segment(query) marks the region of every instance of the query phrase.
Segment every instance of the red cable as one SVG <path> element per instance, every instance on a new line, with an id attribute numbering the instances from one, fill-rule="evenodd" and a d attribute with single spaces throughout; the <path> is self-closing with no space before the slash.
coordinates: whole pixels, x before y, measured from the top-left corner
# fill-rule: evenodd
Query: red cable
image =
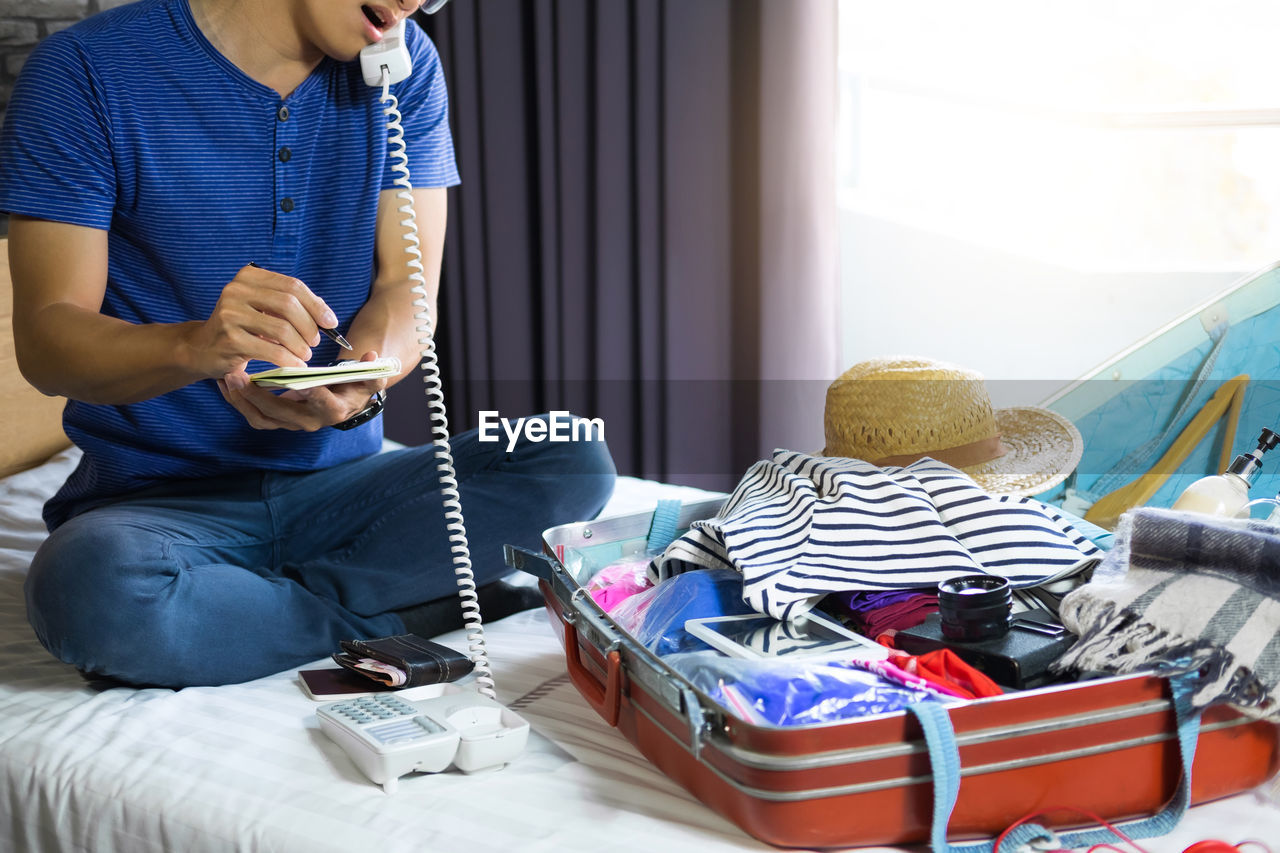
<path id="1" fill-rule="evenodd" d="M 1044 815 L 1059 811 L 1075 812 L 1089 818 L 1110 831 L 1133 847 L 1139 853 L 1149 853 L 1120 830 L 1101 817 L 1085 809 L 1064 806 L 1037 811 L 1026 815 L 1007 828 L 997 837 L 994 848 L 995 853 L 999 853 L 1001 846 L 1011 832 L 1018 827 Z M 1208 839 L 1193 844 L 1185 849 L 1182 853 L 1243 853 L 1241 848 L 1247 845 L 1260 847 L 1265 853 L 1272 853 L 1269 847 L 1261 842 L 1252 839 L 1239 842 L 1236 846 L 1220 840 Z M 1102 850 L 1109 850 L 1118 853 L 1126 852 L 1110 843 L 1098 843 L 1087 849 L 1086 853 L 1095 853 Z M 1069 853 L 1069 851 L 1061 850 L 1051 853 Z"/>
<path id="2" fill-rule="evenodd" d="M 1087 810 L 1074 807 L 1065 806 L 1061 807 L 1044 809 L 1027 815 L 1017 821 L 998 836 L 995 845 L 995 852 L 999 853 L 1000 846 L 1010 832 L 1019 826 L 1044 815 L 1057 811 L 1064 811 L 1075 812 L 1089 818 L 1104 827 L 1129 844 L 1139 853 L 1148 853 L 1120 830 L 1099 816 Z M 1108 844 L 1099 844 L 1090 848 L 1090 852 L 1109 847 L 1119 853 L 1125 853 Z M 1195 851 L 1195 853 L 1214 853 L 1214 851 Z"/>

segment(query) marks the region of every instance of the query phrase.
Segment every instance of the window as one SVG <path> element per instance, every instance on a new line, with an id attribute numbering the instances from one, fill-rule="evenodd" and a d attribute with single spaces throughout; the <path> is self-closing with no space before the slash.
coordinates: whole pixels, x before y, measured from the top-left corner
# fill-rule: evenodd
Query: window
<path id="1" fill-rule="evenodd" d="M 840 181 L 847 355 L 851 360 L 907 349 L 973 366 L 989 375 L 1071 378 L 1228 286 L 1236 277 L 1280 260 L 1280 50 L 1280 6 L 1251 0 L 1207 4 L 1196 0 L 1087 0 L 1065 3 L 840 0 Z M 929 310 L 912 316 L 908 333 L 894 323 L 904 293 Z"/>
<path id="2" fill-rule="evenodd" d="M 971 241 L 1075 268 L 1098 270 L 1250 270 L 1275 260 L 1280 248 L 1280 50 L 1280 6 L 1262 2 L 1206 3 L 1190 0 L 1055 3 L 841 0 L 842 190 L 851 205 Z"/>

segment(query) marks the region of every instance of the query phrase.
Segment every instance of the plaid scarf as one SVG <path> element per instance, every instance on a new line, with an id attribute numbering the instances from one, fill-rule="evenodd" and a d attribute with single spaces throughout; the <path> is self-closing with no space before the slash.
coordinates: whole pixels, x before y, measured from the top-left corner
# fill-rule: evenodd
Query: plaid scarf
<path id="1" fill-rule="evenodd" d="M 1240 520 L 1142 507 L 1121 517 L 1114 547 L 1097 568 L 1091 581 L 1065 596 L 1061 608 L 1062 623 L 1081 638 L 1055 665 L 1055 669 L 1125 673 L 1147 670 L 1192 669 L 1199 672 L 1193 702 L 1196 708 L 1225 701 L 1253 715 L 1280 720 L 1280 527 L 1258 520 Z"/>

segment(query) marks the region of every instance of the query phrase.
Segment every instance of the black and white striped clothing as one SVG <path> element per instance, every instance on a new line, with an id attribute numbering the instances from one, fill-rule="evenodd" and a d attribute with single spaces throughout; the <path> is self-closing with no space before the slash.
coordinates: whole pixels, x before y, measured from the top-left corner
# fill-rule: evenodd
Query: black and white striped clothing
<path id="1" fill-rule="evenodd" d="M 752 466 L 716 517 L 698 523 L 668 547 L 649 569 L 656 582 L 692 568 L 734 568 L 743 574 L 744 600 L 757 610 L 781 619 L 795 618 L 812 608 L 821 597 L 836 591 L 932 587 L 945 578 L 978 573 L 1006 576 L 1015 587 L 1033 586 L 1080 571 L 1101 552 L 1053 508 L 1027 497 L 989 495 L 960 471 L 928 457 L 903 468 L 879 468 L 865 461 L 780 450 Z"/>

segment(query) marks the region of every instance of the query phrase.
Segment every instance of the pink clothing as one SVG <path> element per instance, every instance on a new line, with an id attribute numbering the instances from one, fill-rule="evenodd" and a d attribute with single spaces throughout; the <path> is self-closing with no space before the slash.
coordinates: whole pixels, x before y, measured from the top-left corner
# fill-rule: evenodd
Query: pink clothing
<path id="1" fill-rule="evenodd" d="M 653 587 L 646 571 L 651 558 L 646 556 L 627 559 L 610 565 L 596 573 L 585 587 L 593 599 L 606 613 L 610 613 L 619 603 L 644 590 Z"/>

